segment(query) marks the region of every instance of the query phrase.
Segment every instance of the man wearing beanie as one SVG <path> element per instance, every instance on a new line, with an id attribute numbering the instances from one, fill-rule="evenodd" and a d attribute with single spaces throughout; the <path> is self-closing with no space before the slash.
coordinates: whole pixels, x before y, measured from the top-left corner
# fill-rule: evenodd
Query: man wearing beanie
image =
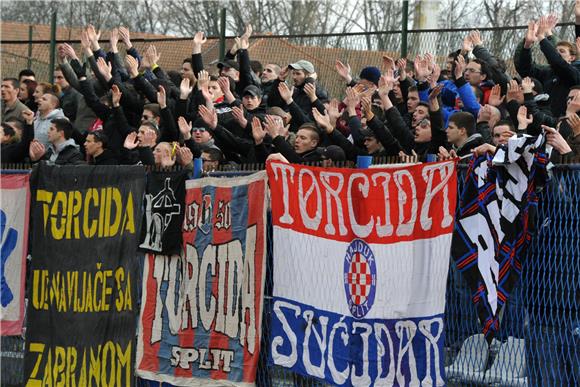
<path id="1" fill-rule="evenodd" d="M 364 85 L 366 89 L 375 88 L 378 86 L 379 80 L 381 76 L 380 70 L 376 67 L 369 66 L 362 69 L 359 77 L 360 79 L 358 83 Z"/>

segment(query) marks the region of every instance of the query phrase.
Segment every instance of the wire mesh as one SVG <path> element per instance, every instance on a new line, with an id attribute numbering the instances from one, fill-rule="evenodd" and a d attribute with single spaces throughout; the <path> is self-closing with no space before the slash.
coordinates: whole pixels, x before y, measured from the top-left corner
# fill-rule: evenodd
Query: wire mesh
<path id="1" fill-rule="evenodd" d="M 282 66 L 304 59 L 311 61 L 316 69 L 319 81 L 333 97 L 340 97 L 344 92 L 344 82 L 335 71 L 335 63 L 336 59 L 349 63 L 355 76 L 366 66 L 374 66 L 381 67 L 383 54 L 398 58 L 401 44 L 401 31 L 382 31 L 358 33 L 315 35 L 265 35 L 251 37 L 249 52 L 251 60 L 257 60 L 264 64 L 276 63 Z M 25 41 L 18 42 L 5 40 L 1 42 L 1 72 L 3 77 L 16 77 L 20 70 L 30 67 L 36 74 L 39 81 L 48 81 L 51 69 L 49 69 L 50 45 L 48 41 L 34 41 L 30 44 L 31 52 L 29 57 L 29 42 Z M 418 54 L 433 53 L 438 64 L 445 68 L 445 59 L 449 53 L 460 48 L 463 39 L 470 29 L 408 31 L 408 58 L 412 59 Z M 190 38 L 139 38 L 132 41 L 138 52 L 143 53 L 150 44 L 155 45 L 160 56 L 159 65 L 167 71 L 180 69 L 184 59 L 191 57 L 192 44 Z M 482 40 L 493 54 L 506 61 L 507 71 L 510 75 L 516 75 L 512 60 L 516 47 L 524 37 L 526 27 L 518 26 L 499 28 L 480 28 Z M 209 38 L 203 49 L 202 54 L 205 66 L 212 73 L 218 72 L 216 65 L 220 57 L 219 46 L 219 38 Z M 560 40 L 575 41 L 573 24 L 563 24 L 556 27 L 554 34 Z M 80 52 L 80 43 L 77 34 L 69 34 L 69 39 L 58 42 L 70 42 L 78 54 Z M 540 64 L 545 63 L 545 59 L 538 49 L 534 47 L 534 59 Z M 228 49 L 233 43 L 233 37 L 228 37 L 225 44 Z M 102 40 L 101 45 L 104 50 L 108 50 L 108 42 Z"/>
<path id="2" fill-rule="evenodd" d="M 523 265 L 522 278 L 515 288 L 502 313 L 500 330 L 489 350 L 478 335 L 481 330 L 468 286 L 450 259 L 446 298 L 444 358 L 449 386 L 580 386 L 580 237 L 580 165 L 565 165 L 552 168 L 552 178 L 540 195 L 536 225 L 536 234 L 533 238 Z M 303 377 L 276 366 L 268 365 L 272 288 L 272 226 L 268 217 L 267 262 L 262 343 L 256 382 L 257 386 L 325 386 L 319 379 Z M 2 386 L 17 386 L 23 384 L 24 339 L 20 337 L 2 337 L 0 349 Z M 160 385 L 135 378 L 136 386 Z M 465 170 L 460 168 L 458 183 L 461 190 Z"/>

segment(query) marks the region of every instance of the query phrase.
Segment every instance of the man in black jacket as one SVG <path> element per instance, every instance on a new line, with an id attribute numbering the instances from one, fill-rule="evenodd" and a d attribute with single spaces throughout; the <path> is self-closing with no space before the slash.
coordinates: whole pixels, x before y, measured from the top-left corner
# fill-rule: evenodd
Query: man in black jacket
<path id="1" fill-rule="evenodd" d="M 108 142 L 108 138 L 102 130 L 98 130 L 88 134 L 84 145 L 87 156 L 90 156 L 89 164 L 96 165 L 118 165 L 119 163 L 117 156 L 112 151 L 107 148 Z"/>

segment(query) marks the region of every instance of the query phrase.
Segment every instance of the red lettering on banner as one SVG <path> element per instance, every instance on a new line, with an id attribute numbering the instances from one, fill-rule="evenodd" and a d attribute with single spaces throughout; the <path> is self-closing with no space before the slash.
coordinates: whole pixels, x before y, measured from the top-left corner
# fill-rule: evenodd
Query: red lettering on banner
<path id="1" fill-rule="evenodd" d="M 452 161 L 399 167 L 375 169 L 330 169 L 279 163 L 268 163 L 268 170 L 271 194 L 283 199 L 272 203 L 273 225 L 316 236 L 348 242 L 355 238 L 361 238 L 370 243 L 387 243 L 428 238 L 452 232 L 457 193 L 456 163 Z"/>

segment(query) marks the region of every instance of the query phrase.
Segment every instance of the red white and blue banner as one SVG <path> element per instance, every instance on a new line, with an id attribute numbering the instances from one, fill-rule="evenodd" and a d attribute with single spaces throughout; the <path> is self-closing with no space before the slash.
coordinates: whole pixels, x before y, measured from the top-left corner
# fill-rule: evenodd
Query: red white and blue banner
<path id="1" fill-rule="evenodd" d="M 0 218 L 1 252 L 0 271 L 1 278 L 0 283 L 0 331 L 2 336 L 13 335 L 21 335 L 23 326 L 24 312 L 25 263 L 28 245 L 29 213 L 30 197 L 29 178 L 28 174 L 13 174 L 0 176 L 1 201 Z"/>
<path id="2" fill-rule="evenodd" d="M 548 160 L 545 150 L 545 137 L 541 135 L 537 137 L 524 135 L 511 137 L 507 144 L 499 147 L 493 159 L 488 155 L 472 159 L 468 169 L 460 201 L 452 247 L 452 256 L 456 263 L 458 270 L 462 272 L 468 283 L 472 292 L 472 301 L 476 306 L 483 332 L 490 343 L 499 329 L 499 315 L 521 274 L 523 259 L 535 228 L 534 222 L 538 198 L 535 190 L 544 186 L 547 177 L 546 167 Z"/>
<path id="3" fill-rule="evenodd" d="M 359 170 L 318 168 L 280 163 L 269 163 L 268 170 L 272 201 L 274 289 L 270 339 L 271 362 L 306 376 L 316 377 L 336 385 L 444 385 L 443 360 L 445 294 L 455 210 L 457 177 L 455 161 L 392 168 Z"/>
<path id="4" fill-rule="evenodd" d="M 265 171 L 246 177 L 231 179 L 208 178 L 186 181 L 185 218 L 183 224 L 183 252 L 179 255 L 147 255 L 144 266 L 140 322 L 139 327 L 136 374 L 146 379 L 183 386 L 254 386 L 260 348 L 265 273 L 267 188 Z"/>

